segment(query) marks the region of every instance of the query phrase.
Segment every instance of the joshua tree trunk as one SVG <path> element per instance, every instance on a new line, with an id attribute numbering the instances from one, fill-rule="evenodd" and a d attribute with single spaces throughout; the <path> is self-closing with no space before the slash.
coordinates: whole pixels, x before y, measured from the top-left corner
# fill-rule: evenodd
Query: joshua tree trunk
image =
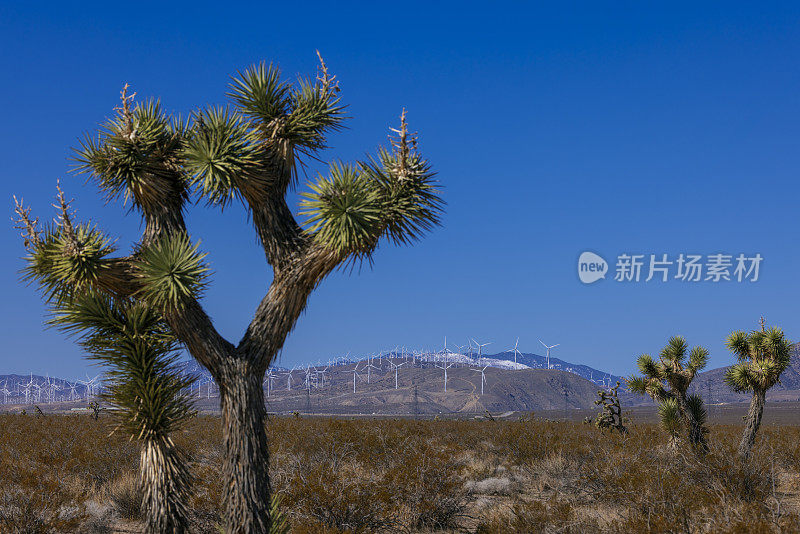
<path id="1" fill-rule="evenodd" d="M 702 426 L 689 414 L 689 429 L 690 433 L 689 436 L 691 444 L 698 447 L 704 452 L 708 450 L 708 448 Z"/>
<path id="2" fill-rule="evenodd" d="M 140 473 L 143 492 L 143 507 L 147 514 L 145 530 L 146 534 L 183 534 L 188 531 L 188 512 L 185 506 L 188 496 L 191 479 L 186 460 L 169 437 L 145 441 L 140 454 Z"/>
<path id="3" fill-rule="evenodd" d="M 742 438 L 738 451 L 740 458 L 745 459 L 749 458 L 752 449 L 754 445 L 756 435 L 760 426 L 765 402 L 765 391 L 761 390 L 754 391 L 746 419 L 746 423 Z"/>
<path id="4" fill-rule="evenodd" d="M 246 362 L 239 361 L 228 364 L 219 382 L 223 423 L 223 435 L 225 455 L 223 468 L 225 483 L 225 517 L 227 522 L 225 532 L 231 534 L 246 534 L 265 533 L 269 531 L 270 518 L 269 513 L 270 505 L 269 458 L 265 421 L 266 413 L 262 382 L 263 372 L 254 371 Z"/>

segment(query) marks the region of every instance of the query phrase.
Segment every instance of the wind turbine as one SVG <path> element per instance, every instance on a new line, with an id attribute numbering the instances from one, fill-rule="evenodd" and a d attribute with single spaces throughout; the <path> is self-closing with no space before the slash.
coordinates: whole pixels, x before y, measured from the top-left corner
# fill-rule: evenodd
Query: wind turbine
<path id="1" fill-rule="evenodd" d="M 517 354 L 521 355 L 521 353 L 517 350 L 518 346 L 519 338 L 517 337 L 515 345 L 513 349 L 509 349 L 505 352 L 513 352 L 514 356 L 514 362 L 515 366 L 514 367 L 516 371 L 517 369 Z"/>
<path id="2" fill-rule="evenodd" d="M 489 367 L 488 365 L 481 369 L 470 369 L 473 371 L 482 373 L 481 374 L 481 396 L 485 395 L 484 394 L 484 385 L 486 381 L 485 372 L 485 370 Z"/>
<path id="3" fill-rule="evenodd" d="M 540 343 L 547 349 L 546 355 L 547 353 L 547 368 L 551 370 L 550 361 L 550 350 L 560 345 L 561 344 L 557 344 L 550 346 L 547 345 L 539 339 Z"/>
<path id="4" fill-rule="evenodd" d="M 85 385 L 86 391 L 86 400 L 94 396 L 96 392 L 95 386 L 100 375 L 95 376 L 95 377 L 90 379 L 87 373 L 86 377 L 87 381 L 78 380 L 78 382 Z"/>
<path id="5" fill-rule="evenodd" d="M 358 363 L 355 364 L 353 371 L 353 391 L 354 395 L 356 392 L 356 379 L 358 375 L 357 371 L 358 369 Z"/>
<path id="6" fill-rule="evenodd" d="M 489 342 L 481 344 L 474 340 L 471 340 L 475 343 L 478 349 L 478 362 L 479 366 L 482 361 L 482 347 L 492 343 L 490 342 Z"/>
<path id="7" fill-rule="evenodd" d="M 367 380 L 369 385 L 371 381 L 371 368 L 379 369 L 379 368 L 373 365 L 372 362 L 372 357 L 370 357 L 366 366 L 367 372 Z"/>
<path id="8" fill-rule="evenodd" d="M 389 363 L 394 367 L 395 373 L 395 389 L 398 389 L 398 368 L 406 364 L 408 362 L 404 362 L 399 364 L 395 364 L 391 362 Z"/>
<path id="9" fill-rule="evenodd" d="M 208 399 L 212 398 L 213 394 L 213 390 L 215 383 L 213 376 L 209 376 L 207 382 L 207 399 Z"/>
<path id="10" fill-rule="evenodd" d="M 454 364 L 452 363 L 447 364 L 446 359 L 444 363 L 444 364 L 440 366 L 441 365 L 436 365 L 437 368 L 443 369 L 444 373 L 444 392 L 448 391 L 447 390 L 447 369 L 451 367 Z"/>
<path id="11" fill-rule="evenodd" d="M 318 375 L 317 376 L 321 377 L 322 386 L 324 389 L 325 381 L 325 374 L 328 370 L 330 366 L 329 364 L 328 366 L 324 367 L 326 368 L 321 370 L 317 370 L 314 372 Z"/>
<path id="12" fill-rule="evenodd" d="M 25 404 L 29 404 L 30 392 L 31 387 L 34 385 L 33 379 L 31 374 L 30 382 L 26 383 L 21 382 L 17 385 L 22 387 L 25 395 Z"/>
<path id="13" fill-rule="evenodd" d="M 272 382 L 276 377 L 273 373 L 271 367 L 267 372 L 265 379 L 265 381 L 267 385 L 267 397 L 269 397 L 271 392 Z"/>
<path id="14" fill-rule="evenodd" d="M 447 348 L 447 338 L 448 337 L 444 336 L 444 344 L 443 348 L 441 352 L 442 355 L 447 356 L 449 352 Z"/>
<path id="15" fill-rule="evenodd" d="M 291 391 L 292 381 L 292 373 L 295 369 L 295 367 L 294 366 L 291 370 L 287 371 L 286 376 L 287 374 L 287 391 Z"/>

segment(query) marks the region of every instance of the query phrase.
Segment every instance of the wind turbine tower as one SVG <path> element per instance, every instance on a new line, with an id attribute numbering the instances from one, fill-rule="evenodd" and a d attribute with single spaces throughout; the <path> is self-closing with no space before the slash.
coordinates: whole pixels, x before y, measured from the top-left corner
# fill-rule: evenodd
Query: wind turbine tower
<path id="1" fill-rule="evenodd" d="M 518 350 L 517 351 L 518 347 L 519 338 L 517 337 L 515 345 L 512 350 L 511 348 L 505 352 L 513 352 L 514 356 L 514 362 L 515 366 L 514 367 L 516 371 L 517 369 L 517 355 L 521 355 L 521 354 Z"/>
<path id="2" fill-rule="evenodd" d="M 472 341 L 474 342 L 478 349 L 478 364 L 479 366 L 482 362 L 482 347 L 492 343 L 493 342 L 489 342 L 481 344 L 476 341 L 473 339 Z"/>
<path id="3" fill-rule="evenodd" d="M 356 382 L 357 376 L 359 376 L 357 372 L 358 368 L 358 364 L 357 362 L 353 370 L 353 392 L 355 395 L 356 391 Z"/>
<path id="4" fill-rule="evenodd" d="M 444 365 L 436 365 L 436 367 L 443 370 L 444 372 L 444 391 L 446 394 L 447 388 L 447 369 L 449 369 L 453 364 L 452 362 L 448 364 L 445 360 Z"/>
<path id="5" fill-rule="evenodd" d="M 368 363 L 366 367 L 367 371 L 367 381 L 369 385 L 371 382 L 371 368 L 376 368 L 374 369 L 379 370 L 379 368 L 378 367 L 373 365 L 372 362 L 372 357 L 370 357 L 368 361 Z"/>
<path id="6" fill-rule="evenodd" d="M 481 396 L 485 395 L 484 394 L 484 387 L 486 380 L 485 374 L 486 368 L 487 370 L 489 366 L 485 366 L 484 368 L 480 369 L 472 369 L 473 371 L 482 373 L 481 374 Z"/>
<path id="7" fill-rule="evenodd" d="M 550 350 L 555 347 L 560 346 L 560 344 L 556 344 L 551 346 L 546 345 L 545 343 L 540 340 L 539 340 L 542 345 L 546 348 L 547 362 L 547 368 L 551 370 L 550 359 Z"/>
<path id="8" fill-rule="evenodd" d="M 395 364 L 391 362 L 389 363 L 394 367 L 395 373 L 395 389 L 398 389 L 398 368 L 406 364 L 408 362 L 404 362 L 399 364 Z"/>

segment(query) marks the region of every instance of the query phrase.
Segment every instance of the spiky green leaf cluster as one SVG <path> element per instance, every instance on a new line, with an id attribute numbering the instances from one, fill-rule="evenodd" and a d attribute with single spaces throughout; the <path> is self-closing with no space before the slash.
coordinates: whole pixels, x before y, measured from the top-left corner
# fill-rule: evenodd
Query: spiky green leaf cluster
<path id="1" fill-rule="evenodd" d="M 206 198 L 209 203 L 224 206 L 239 196 L 240 189 L 257 162 L 263 157 L 258 146 L 251 134 L 248 124 L 242 116 L 220 107 L 199 111 L 194 116 L 194 126 L 187 137 L 182 155 L 184 159 L 185 169 L 192 185 L 197 187 L 202 197 Z"/>
<path id="2" fill-rule="evenodd" d="M 232 78 L 228 95 L 233 100 L 237 107 L 246 117 L 261 124 L 264 129 L 276 120 L 287 115 L 292 86 L 281 80 L 280 68 L 271 63 L 262 62 L 249 68 L 239 72 Z"/>
<path id="3" fill-rule="evenodd" d="M 687 397 L 687 408 L 693 420 L 706 432 L 705 426 L 707 422 L 707 412 L 702 397 L 697 394 L 692 394 Z"/>
<path id="4" fill-rule="evenodd" d="M 132 201 L 134 207 L 147 211 L 154 208 L 177 191 L 180 198 L 188 197 L 186 185 L 181 172 L 181 148 L 187 125 L 179 119 L 173 121 L 165 114 L 157 100 L 148 100 L 136 105 L 132 110 L 128 110 L 126 103 L 117 115 L 102 125 L 98 138 L 84 137 L 76 151 L 77 171 L 88 172 L 109 200 L 121 197 L 126 201 Z"/>
<path id="5" fill-rule="evenodd" d="M 666 398 L 658 404 L 658 412 L 661 424 L 665 431 L 672 436 L 677 436 L 683 428 L 684 423 L 677 401 L 672 398 Z"/>
<path id="6" fill-rule="evenodd" d="M 434 179 L 436 174 L 431 170 L 429 162 L 416 153 L 412 153 L 404 159 L 401 154 L 380 147 L 377 158 L 372 158 L 362 165 L 365 173 L 376 185 L 381 201 L 381 210 L 385 225 L 385 231 L 388 238 L 396 244 L 407 244 L 418 240 L 427 232 L 439 225 L 444 203 L 440 196 L 441 191 Z"/>
<path id="7" fill-rule="evenodd" d="M 301 79 L 296 87 L 281 80 L 281 73 L 277 66 L 263 62 L 238 73 L 233 77 L 228 95 L 234 102 L 237 108 L 260 133 L 261 138 L 267 140 L 281 139 L 286 141 L 294 148 L 309 153 L 325 148 L 327 133 L 341 128 L 345 109 L 337 95 L 337 87 L 330 85 L 326 86 L 322 80 L 312 81 Z"/>
<path id="8" fill-rule="evenodd" d="M 292 91 L 288 106 L 291 110 L 286 121 L 284 137 L 304 152 L 321 150 L 327 147 L 326 136 L 327 132 L 340 130 L 344 115 L 344 108 L 334 90 L 322 88 L 319 83 L 300 79 L 297 90 Z"/>
<path id="9" fill-rule="evenodd" d="M 46 299 L 51 302 L 60 302 L 68 300 L 74 295 L 87 291 L 92 287 L 103 269 L 103 259 L 116 251 L 110 241 L 103 233 L 90 223 L 83 223 L 75 226 L 52 225 L 44 229 L 40 240 L 30 246 L 29 253 L 25 258 L 26 264 L 23 270 L 23 278 L 38 284 Z"/>
<path id="10" fill-rule="evenodd" d="M 148 441 L 164 439 L 180 427 L 193 413 L 190 399 L 180 392 L 193 382 L 193 377 L 181 375 L 175 365 L 177 357 L 175 339 L 159 313 L 144 303 L 113 299 L 96 293 L 86 293 L 66 303 L 54 307 L 50 323 L 69 333 L 77 335 L 91 358 L 106 365 L 108 370 L 106 375 L 110 382 L 104 397 L 110 403 L 120 409 L 114 413 L 120 428 L 137 439 Z"/>
<path id="11" fill-rule="evenodd" d="M 748 334 L 743 331 L 735 331 L 727 338 L 727 347 L 738 357 L 738 362 L 729 368 L 724 377 L 725 383 L 732 389 L 737 392 L 767 391 L 779 381 L 781 375 L 790 364 L 791 352 L 791 342 L 787 340 L 784 333 L 780 328 L 773 327 L 768 329 L 752 331 Z"/>
<path id="12" fill-rule="evenodd" d="M 310 191 L 302 193 L 301 214 L 307 216 L 306 229 L 319 244 L 344 256 L 350 254 L 358 256 L 368 255 L 377 245 L 380 238 L 385 236 L 395 244 L 405 244 L 416 240 L 439 223 L 443 205 L 430 165 L 417 154 L 411 156 L 403 173 L 397 172 L 397 155 L 381 148 L 378 157 L 356 167 L 335 164 L 331 166 L 329 177 L 322 177 L 310 187 Z"/>
<path id="13" fill-rule="evenodd" d="M 631 391 L 641 394 L 648 394 L 655 400 L 660 402 L 669 396 L 669 389 L 684 395 L 697 372 L 704 368 L 708 360 L 708 350 L 702 347 L 694 347 L 689 353 L 687 362 L 688 345 L 682 336 L 673 336 L 668 342 L 664 349 L 660 353 L 658 362 L 648 354 L 643 354 L 636 360 L 641 376 L 632 376 L 626 380 Z"/>
<path id="14" fill-rule="evenodd" d="M 378 192 L 366 176 L 353 166 L 335 163 L 330 166 L 330 176 L 310 185 L 312 191 L 301 194 L 305 198 L 301 203 L 303 209 L 300 213 L 308 216 L 307 223 L 310 231 L 318 241 L 343 256 L 350 254 L 368 254 L 374 247 L 380 232 L 381 218 L 381 205 Z"/>
<path id="15" fill-rule="evenodd" d="M 204 261 L 205 255 L 199 251 L 199 244 L 193 244 L 188 236 L 184 234 L 163 237 L 140 251 L 135 260 L 138 278 L 142 287 L 136 295 L 159 310 L 181 309 L 186 298 L 197 298 L 205 287 L 208 274 L 208 268 Z"/>

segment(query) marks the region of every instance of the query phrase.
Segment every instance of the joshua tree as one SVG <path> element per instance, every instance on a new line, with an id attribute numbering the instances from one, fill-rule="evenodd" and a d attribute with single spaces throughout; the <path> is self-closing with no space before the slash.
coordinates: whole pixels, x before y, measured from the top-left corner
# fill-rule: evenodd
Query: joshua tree
<path id="1" fill-rule="evenodd" d="M 609 391 L 599 390 L 597 394 L 599 398 L 595 402 L 596 405 L 602 406 L 602 411 L 596 416 L 595 424 L 598 428 L 616 430 L 623 434 L 627 433 L 627 429 L 624 425 L 621 410 L 621 405 L 618 396 L 618 388 L 621 386 L 619 380 L 614 388 Z"/>
<path id="2" fill-rule="evenodd" d="M 62 221 L 41 233 L 25 207 L 17 207 L 28 251 L 28 277 L 37 281 L 51 302 L 93 292 L 114 298 L 134 300 L 158 311 L 179 341 L 219 384 L 223 424 L 225 529 L 232 533 L 268 532 L 270 520 L 269 462 L 262 380 L 315 288 L 334 269 L 371 258 L 382 237 L 398 245 L 414 242 L 438 224 L 443 204 L 429 164 L 417 152 L 416 137 L 408 131 L 404 112 L 389 149 L 379 148 L 377 155 L 355 164 L 335 163 L 304 192 L 300 213 L 307 218 L 301 227 L 285 200 L 306 163 L 326 147 L 328 132 L 340 129 L 344 114 L 338 84 L 321 61 L 318 78 L 293 84 L 282 81 L 278 68 L 263 63 L 236 74 L 229 87 L 233 108 L 207 108 L 196 111 L 189 122 L 169 119 L 155 100 L 133 106 L 125 88 L 118 113 L 103 126 L 97 139 L 86 137 L 77 152 L 78 170 L 87 172 L 109 199 L 123 198 L 142 216 L 145 231 L 129 256 L 116 257 L 108 237 L 89 223 L 73 225 Z M 199 301 L 205 281 L 204 257 L 190 239 L 184 222 L 184 213 L 191 191 L 215 208 L 241 201 L 247 209 L 273 275 L 272 282 L 239 343 L 234 345 L 219 334 Z"/>
<path id="3" fill-rule="evenodd" d="M 94 401 L 90 403 L 89 403 L 88 407 L 92 412 L 90 416 L 90 417 L 96 421 L 99 420 L 101 407 L 100 406 L 98 402 Z"/>
<path id="4" fill-rule="evenodd" d="M 746 424 L 738 452 L 739 456 L 744 459 L 749 457 L 760 425 L 764 407 L 766 392 L 778 382 L 781 374 L 789 366 L 791 345 L 780 328 L 773 327 L 766 330 L 763 317 L 760 322 L 761 328 L 748 334 L 743 331 L 735 331 L 727 338 L 727 347 L 738 357 L 738 362 L 729 368 L 724 377 L 725 383 L 736 392 L 752 392 L 752 398 L 746 418 Z"/>
<path id="5" fill-rule="evenodd" d="M 702 347 L 695 347 L 690 351 L 687 363 L 686 358 L 688 347 L 685 339 L 679 335 L 671 338 L 660 354 L 659 361 L 655 361 L 649 354 L 642 354 L 636 362 L 643 376 L 631 376 L 626 381 L 631 392 L 650 395 L 659 405 L 659 412 L 662 424 L 672 437 L 672 443 L 676 444 L 681 425 L 688 431 L 689 443 L 703 453 L 708 449 L 705 437 L 707 431 L 705 424 L 707 415 L 701 397 L 695 394 L 687 396 L 687 390 L 697 372 L 704 368 L 708 359 L 708 350 Z"/>
<path id="6" fill-rule="evenodd" d="M 171 434 L 180 428 L 194 412 L 189 397 L 180 392 L 192 383 L 194 377 L 182 376 L 175 367 L 177 343 L 161 316 L 144 303 L 121 299 L 116 301 L 100 294 L 90 293 L 55 306 L 52 322 L 63 330 L 81 335 L 81 342 L 92 358 L 109 366 L 110 385 L 103 398 L 116 408 L 114 415 L 118 428 L 140 442 L 140 481 L 143 491 L 142 507 L 146 515 L 146 532 L 153 534 L 180 534 L 187 531 L 188 523 L 187 507 L 192 480 L 185 455 L 173 442 Z M 96 415 L 100 408 L 95 401 L 92 405 Z"/>

